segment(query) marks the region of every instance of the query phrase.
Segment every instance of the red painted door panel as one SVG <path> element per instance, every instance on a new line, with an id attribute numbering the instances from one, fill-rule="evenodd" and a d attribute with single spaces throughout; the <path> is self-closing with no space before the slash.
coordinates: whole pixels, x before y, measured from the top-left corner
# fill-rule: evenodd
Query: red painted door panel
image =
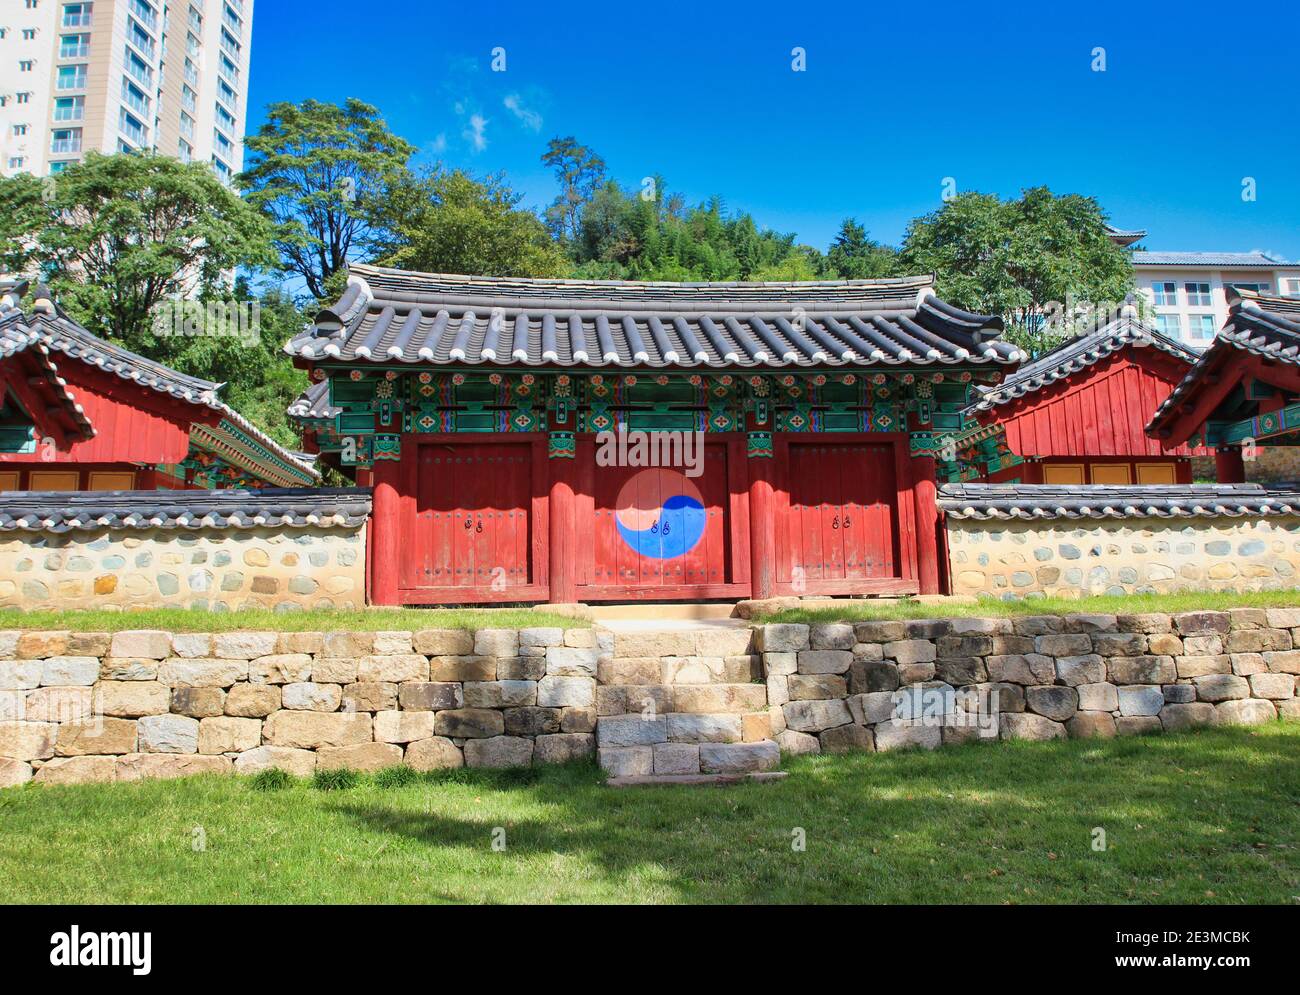
<path id="1" fill-rule="evenodd" d="M 724 596 L 723 587 L 732 583 L 730 501 L 727 444 L 710 442 L 705 449 L 703 474 L 689 478 L 681 468 L 595 466 L 593 448 L 585 445 L 580 453 L 589 481 L 588 498 L 578 503 L 579 586 L 586 597 L 639 597 Z"/>
<path id="2" fill-rule="evenodd" d="M 413 520 L 403 534 L 401 585 L 404 589 L 442 591 L 453 601 L 460 595 L 473 600 L 511 600 L 510 594 L 532 583 L 530 510 L 533 490 L 533 457 L 531 444 L 458 444 L 419 445 L 417 459 Z M 500 597 L 478 597 L 489 591 Z"/>
<path id="3" fill-rule="evenodd" d="M 893 446 L 886 445 L 790 443 L 788 505 L 777 523 L 778 583 L 791 586 L 797 592 L 803 584 L 811 594 L 826 584 L 840 588 L 846 583 L 896 578 L 901 575 L 898 564 L 897 487 Z"/>

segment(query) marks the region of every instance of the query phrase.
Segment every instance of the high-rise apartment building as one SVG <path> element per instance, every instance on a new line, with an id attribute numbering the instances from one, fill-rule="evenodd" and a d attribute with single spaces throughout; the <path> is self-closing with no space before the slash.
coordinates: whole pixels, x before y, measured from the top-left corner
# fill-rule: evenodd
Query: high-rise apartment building
<path id="1" fill-rule="evenodd" d="M 242 167 L 253 0 L 0 0 L 0 175 L 57 173 L 92 149 L 104 153 L 149 149 L 187 161 L 208 161 L 227 183 Z"/>

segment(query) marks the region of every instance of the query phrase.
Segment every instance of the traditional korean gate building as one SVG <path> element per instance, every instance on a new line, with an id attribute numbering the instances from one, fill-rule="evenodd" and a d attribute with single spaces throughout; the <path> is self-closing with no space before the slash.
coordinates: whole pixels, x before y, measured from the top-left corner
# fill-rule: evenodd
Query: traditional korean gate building
<path id="1" fill-rule="evenodd" d="M 1183 441 L 1175 444 L 1146 435 L 1146 424 L 1196 362 L 1197 354 L 1145 324 L 1126 308 L 1126 313 L 1066 342 L 1021 367 L 996 386 L 975 389 L 976 398 L 965 412 L 977 422 L 955 440 L 963 463 L 962 479 L 1056 485 L 1107 485 L 1192 483 L 1192 457 L 1212 454 Z"/>
<path id="2" fill-rule="evenodd" d="M 290 408 L 323 458 L 374 487 L 369 598 L 379 604 L 745 598 L 787 593 L 859 594 L 939 591 L 941 556 L 934 481 L 957 473 L 956 460 L 939 465 L 976 385 L 993 385 L 1023 357 L 999 338 L 1000 319 L 967 313 L 935 298 L 929 278 L 775 284 L 703 284 L 568 281 L 433 275 L 356 265 L 342 298 L 285 347 L 297 363 L 311 370 L 315 385 Z M 693 467 L 643 465 L 630 435 L 627 465 L 607 465 L 606 433 L 703 433 L 703 451 Z"/>
<path id="3" fill-rule="evenodd" d="M 234 487 L 301 487 L 318 483 L 319 476 L 308 460 L 280 445 L 219 398 L 220 384 L 180 373 L 96 336 L 58 309 L 45 288 L 37 287 L 27 311 L 21 306 L 29 285 L 20 281 L 0 286 L 0 491 L 108 491 Z"/>
<path id="4" fill-rule="evenodd" d="M 1258 445 L 1282 447 L 1300 445 L 1300 299 L 1264 296 L 1248 290 L 1230 288 L 1228 320 L 1211 344 L 1154 414 L 1146 431 L 1163 445 L 1201 445 L 1214 450 L 1219 481 L 1225 484 L 1245 481 L 1243 451 Z"/>

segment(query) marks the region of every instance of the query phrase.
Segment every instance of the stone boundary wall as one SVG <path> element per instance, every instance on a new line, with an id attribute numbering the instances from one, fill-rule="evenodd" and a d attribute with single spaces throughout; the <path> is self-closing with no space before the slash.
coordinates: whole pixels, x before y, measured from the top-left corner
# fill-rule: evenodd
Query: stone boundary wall
<path id="1" fill-rule="evenodd" d="M 766 694 L 756 657 L 747 654 L 752 630 L 617 636 L 604 630 L 551 628 L 367 632 L 285 632 L 175 633 L 145 630 L 104 633 L 0 631 L 0 784 L 124 781 L 212 772 L 252 773 L 275 766 L 302 777 L 332 767 L 370 771 L 405 762 L 418 770 L 455 767 L 503 767 L 565 761 L 595 754 L 611 774 L 730 773 L 767 769 L 779 763 L 779 751 L 768 735 Z"/>
<path id="2" fill-rule="evenodd" d="M 1032 522 L 963 518 L 945 515 L 953 594 L 1013 599 L 1036 596 L 1114 595 L 1199 590 L 1251 591 L 1287 589 L 1300 585 L 1300 517 L 1291 515 L 1269 517 L 1137 518 L 1086 520 L 1054 519 Z"/>
<path id="3" fill-rule="evenodd" d="M 785 753 L 809 753 L 891 749 L 984 739 L 1044 739 L 1135 734 L 1214 724 L 1258 723 L 1283 717 L 1300 718 L 1296 687 L 1300 666 L 1300 609 L 1234 609 L 1229 611 L 1174 614 L 1030 616 L 1014 618 L 969 618 L 806 625 L 778 624 L 758 626 L 756 643 L 763 662 L 775 739 Z"/>
<path id="4" fill-rule="evenodd" d="M 163 528 L 132 530 L 105 529 L 67 532 L 0 531 L 0 607 L 30 610 L 179 607 L 216 610 L 322 608 L 354 609 L 366 605 L 364 524 L 282 529 L 276 526 L 182 530 Z"/>

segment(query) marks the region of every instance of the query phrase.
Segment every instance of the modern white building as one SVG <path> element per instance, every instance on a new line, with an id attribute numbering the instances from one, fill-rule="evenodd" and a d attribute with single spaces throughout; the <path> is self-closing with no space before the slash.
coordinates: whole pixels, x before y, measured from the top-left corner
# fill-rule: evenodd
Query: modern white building
<path id="1" fill-rule="evenodd" d="M 92 149 L 104 153 L 149 149 L 187 161 L 208 161 L 227 183 L 242 168 L 253 0 L 0 0 L 0 175 L 57 173 Z"/>

